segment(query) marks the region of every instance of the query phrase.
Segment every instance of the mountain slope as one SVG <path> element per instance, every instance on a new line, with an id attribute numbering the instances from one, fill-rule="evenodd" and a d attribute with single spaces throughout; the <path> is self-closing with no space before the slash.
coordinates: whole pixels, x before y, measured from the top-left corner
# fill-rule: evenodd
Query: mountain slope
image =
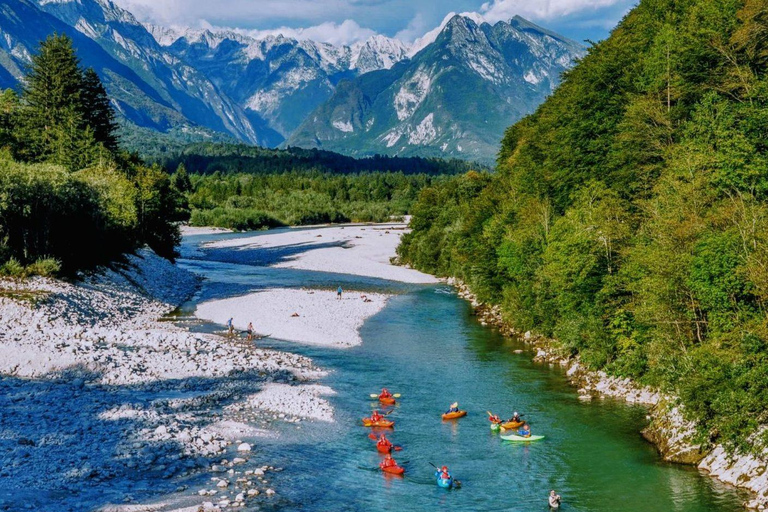
<path id="1" fill-rule="evenodd" d="M 196 125 L 231 134 L 241 140 L 253 143 L 260 141 L 243 111 L 223 94 L 202 74 L 163 50 L 149 33 L 127 12 L 106 1 L 98 0 L 0 0 L 0 26 L 3 30 L 3 37 L 0 43 L 0 65 L 6 73 L 0 73 L 0 81 L 7 87 L 16 87 L 23 78 L 26 67 L 39 42 L 53 33 L 63 33 L 72 38 L 79 57 L 85 66 L 93 67 L 101 76 L 117 110 L 123 118 L 137 125 L 163 131 L 176 127 L 192 127 Z"/>
<path id="2" fill-rule="evenodd" d="M 395 155 L 450 156 L 492 162 L 505 128 L 511 123 L 532 112 L 556 87 L 561 73 L 569 68 L 585 52 L 581 46 L 517 17 L 507 23 L 479 24 L 469 17 L 456 15 L 450 20 L 432 43 L 408 60 L 395 65 L 392 69 L 370 73 L 339 85 L 333 97 L 319 107 L 289 139 L 287 144 L 304 147 L 317 147 L 362 156 L 377 153 Z"/>
<path id="3" fill-rule="evenodd" d="M 279 35 L 256 39 L 234 32 L 213 32 L 206 30 L 190 30 L 180 33 L 174 33 L 155 27 L 149 27 L 157 40 L 166 46 L 170 52 L 203 72 L 223 91 L 244 108 L 254 125 L 270 131 L 271 142 L 276 145 L 290 135 L 306 118 L 308 114 L 333 94 L 336 85 L 342 78 L 350 78 L 374 70 L 389 68 L 395 63 L 405 58 L 408 48 L 401 42 L 378 35 L 351 46 L 337 46 L 305 40 L 300 41 Z"/>

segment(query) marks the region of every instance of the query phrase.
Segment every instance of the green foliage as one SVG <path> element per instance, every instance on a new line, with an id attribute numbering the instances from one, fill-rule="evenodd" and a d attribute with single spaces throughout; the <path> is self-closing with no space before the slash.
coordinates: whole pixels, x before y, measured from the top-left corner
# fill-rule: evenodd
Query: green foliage
<path id="1" fill-rule="evenodd" d="M 426 186 L 449 178 L 418 174 L 409 176 L 402 173 L 370 173 L 339 175 L 328 173 L 295 171 L 276 174 L 246 174 L 242 173 L 202 175 L 194 174 L 185 179 L 181 168 L 172 178 L 176 189 L 189 189 L 188 198 L 192 211 L 190 223 L 196 226 L 216 226 L 240 230 L 259 229 L 288 225 L 305 225 L 348 222 L 383 222 L 408 213 L 420 190 Z M 189 178 L 189 184 L 183 184 Z"/>
<path id="2" fill-rule="evenodd" d="M 480 188 L 461 194 L 468 177 L 427 187 L 413 207 L 412 232 L 404 238 L 398 254 L 403 262 L 440 275 L 461 277 L 484 299 L 501 303 L 503 315 L 516 326 L 556 337 L 564 351 L 576 354 L 590 367 L 633 378 L 678 393 L 692 419 L 698 420 L 703 440 L 716 439 L 743 450 L 758 426 L 768 421 L 768 358 L 768 146 L 764 140 L 768 129 L 768 55 L 763 44 L 768 32 L 768 16 L 761 0 L 641 0 L 606 41 L 597 44 L 536 113 L 508 129 L 500 151 L 498 174 L 484 178 Z"/>
<path id="3" fill-rule="evenodd" d="M 0 274 L 4 276 L 12 278 L 17 279 L 23 278 L 27 276 L 27 270 L 16 258 L 10 257 L 0 268 Z"/>
<path id="4" fill-rule="evenodd" d="M 0 154 L 0 262 L 7 262 L 13 269 L 16 261 L 30 274 L 51 275 L 62 270 L 67 273 L 112 261 L 127 252 L 147 244 L 160 255 L 173 259 L 180 237 L 177 222 L 186 220 L 189 214 L 185 197 L 171 185 L 170 177 L 161 168 L 144 166 L 138 159 L 120 152 L 117 142 L 115 116 L 103 86 L 95 71 L 81 69 L 70 38 L 53 35 L 40 44 L 39 53 L 33 57 L 25 89 L 20 97 L 8 90 L 0 94 L 0 140 L 3 150 Z"/>
<path id="5" fill-rule="evenodd" d="M 31 275 L 45 277 L 55 277 L 61 270 L 61 264 L 56 258 L 40 258 L 27 267 L 27 272 Z"/>

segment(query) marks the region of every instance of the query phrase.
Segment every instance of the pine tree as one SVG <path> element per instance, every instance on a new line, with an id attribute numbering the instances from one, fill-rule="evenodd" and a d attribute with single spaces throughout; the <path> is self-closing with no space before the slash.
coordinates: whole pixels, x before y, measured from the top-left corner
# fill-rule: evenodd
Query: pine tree
<path id="1" fill-rule="evenodd" d="M 181 193 L 184 194 L 191 192 L 193 189 L 192 185 L 191 180 L 184 164 L 185 163 L 180 163 L 177 168 L 175 173 L 171 177 L 171 183 L 174 188 Z"/>
<path id="2" fill-rule="evenodd" d="M 76 136 L 85 125 L 82 114 L 83 110 L 81 95 L 83 84 L 83 74 L 73 48 L 71 39 L 64 35 L 53 35 L 40 43 L 39 52 L 33 56 L 27 79 L 27 84 L 23 91 L 23 98 L 25 106 L 20 129 L 26 142 L 19 155 L 24 161 L 51 161 L 66 162 L 72 161 L 68 150 L 77 142 L 68 139 Z"/>
<path id="3" fill-rule="evenodd" d="M 117 126 L 113 109 L 106 91 L 98 75 L 91 67 L 84 71 L 81 95 L 84 122 L 93 129 L 95 141 L 102 143 L 105 148 L 112 152 L 118 151 L 118 142 L 116 134 Z"/>
<path id="4" fill-rule="evenodd" d="M 45 131 L 68 120 L 73 112 L 83 112 L 81 93 L 83 86 L 83 74 L 73 48 L 71 39 L 64 35 L 53 34 L 40 44 L 38 53 L 32 57 L 32 61 L 23 95 L 29 110 L 29 115 Z"/>

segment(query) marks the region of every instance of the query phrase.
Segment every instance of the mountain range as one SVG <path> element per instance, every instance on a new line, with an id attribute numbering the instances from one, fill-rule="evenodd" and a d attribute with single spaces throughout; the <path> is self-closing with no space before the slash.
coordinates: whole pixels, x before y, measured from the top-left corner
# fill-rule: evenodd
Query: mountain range
<path id="1" fill-rule="evenodd" d="M 274 147 L 283 145 L 326 149 L 352 155 L 447 156 L 491 163 L 505 128 L 533 110 L 555 89 L 561 74 L 585 54 L 582 46 L 518 17 L 491 25 L 474 15 L 448 16 L 443 24 L 412 44 L 379 35 L 351 45 L 336 45 L 275 35 L 257 38 L 238 31 L 182 30 L 142 24 L 130 13 L 108 0 L 0 0 L 0 87 L 19 87 L 39 42 L 54 32 L 71 36 L 83 64 L 98 71 L 127 130 L 133 125 L 159 132 L 181 132 L 205 140 L 218 131 L 246 143 Z"/>

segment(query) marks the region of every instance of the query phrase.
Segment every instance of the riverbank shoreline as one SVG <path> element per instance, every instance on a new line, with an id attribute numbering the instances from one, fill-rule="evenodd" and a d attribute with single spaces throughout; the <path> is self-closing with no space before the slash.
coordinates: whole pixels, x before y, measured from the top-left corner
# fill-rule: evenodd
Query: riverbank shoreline
<path id="1" fill-rule="evenodd" d="M 499 306 L 482 303 L 466 284 L 457 279 L 449 278 L 445 282 L 454 287 L 459 297 L 470 303 L 474 314 L 482 325 L 498 329 L 502 335 L 521 340 L 535 352 L 534 361 L 562 367 L 571 385 L 577 388 L 580 400 L 591 400 L 595 398 L 612 398 L 648 408 L 650 423 L 641 433 L 644 438 L 654 444 L 665 461 L 695 466 L 721 482 L 750 491 L 754 498 L 744 504 L 745 508 L 763 511 L 768 509 L 768 454 L 761 458 L 749 455 L 732 455 L 721 445 L 705 447 L 692 441 L 696 426 L 685 419 L 675 397 L 646 386 L 641 386 L 628 379 L 611 376 L 602 371 L 592 371 L 581 365 L 578 356 L 574 357 L 557 349 L 554 341 L 528 331 L 524 333 L 505 322 Z"/>
<path id="2" fill-rule="evenodd" d="M 253 501 L 278 499 L 266 475 L 279 469 L 257 455 L 259 439 L 277 435 L 275 428 L 299 428 L 307 421 L 333 421 L 333 407 L 320 397 L 333 392 L 314 383 L 327 373 L 302 355 L 258 348 L 235 339 L 195 332 L 162 319 L 199 289 L 200 278 L 144 249 L 120 262 L 71 282 L 44 278 L 0 282 L 0 457 L 0 509 L 31 508 L 50 511 L 91 510 L 172 512 L 239 508 Z"/>

